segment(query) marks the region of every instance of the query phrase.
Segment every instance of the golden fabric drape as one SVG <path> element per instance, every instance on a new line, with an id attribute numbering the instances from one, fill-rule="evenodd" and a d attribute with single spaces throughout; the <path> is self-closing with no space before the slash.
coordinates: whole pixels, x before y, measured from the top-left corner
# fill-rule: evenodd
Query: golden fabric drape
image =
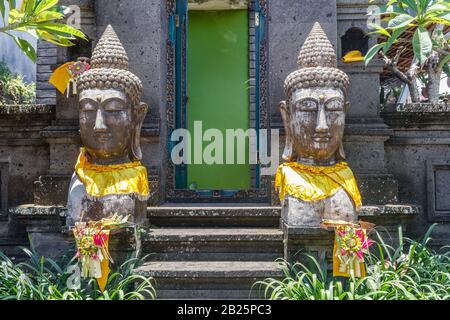
<path id="1" fill-rule="evenodd" d="M 136 161 L 128 163 L 115 165 L 98 165 L 89 163 L 86 157 L 84 148 L 82 148 L 75 167 L 75 171 L 79 178 L 84 184 L 87 194 L 94 197 L 101 197 L 112 194 L 135 194 L 139 199 L 144 201 L 148 199 L 149 195 L 148 177 L 146 168 L 142 165 L 140 161 Z"/>
<path id="2" fill-rule="evenodd" d="M 361 197 L 353 173 L 346 162 L 341 162 L 331 166 L 314 166 L 306 165 L 295 162 L 288 162 L 279 166 L 276 176 L 275 182 L 275 186 L 279 191 L 280 200 L 283 201 L 286 194 L 295 197 L 304 201 L 316 201 L 327 198 L 333 195 L 342 187 L 354 201 L 356 207 L 362 206 Z"/>

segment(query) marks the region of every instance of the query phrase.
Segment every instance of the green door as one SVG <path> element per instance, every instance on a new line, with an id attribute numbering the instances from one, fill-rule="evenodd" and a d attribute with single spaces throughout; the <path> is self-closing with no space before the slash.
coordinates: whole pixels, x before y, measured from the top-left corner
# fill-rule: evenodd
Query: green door
<path id="1" fill-rule="evenodd" d="M 187 91 L 188 95 L 187 112 L 187 128 L 190 132 L 192 138 L 191 159 L 192 163 L 187 166 L 187 187 L 196 190 L 241 190 L 250 188 L 250 167 L 248 158 L 248 138 L 244 148 L 237 149 L 239 143 L 235 140 L 234 164 L 228 164 L 226 154 L 226 136 L 226 129 L 242 129 L 246 131 L 249 126 L 249 98 L 248 81 L 249 77 L 248 10 L 219 10 L 215 11 L 201 10 L 188 11 L 187 54 Z M 194 136 L 194 121 L 198 125 L 200 120 L 203 133 L 209 129 L 217 129 L 222 133 L 223 141 L 223 164 L 206 164 L 204 160 L 202 164 L 194 163 L 195 153 L 204 150 L 208 150 L 208 145 L 217 141 L 213 138 L 208 142 L 203 142 L 202 146 L 195 148 L 194 141 L 202 140 Z M 238 162 L 238 154 L 245 152 L 245 163 Z M 212 152 L 212 156 L 216 156 L 216 152 Z"/>

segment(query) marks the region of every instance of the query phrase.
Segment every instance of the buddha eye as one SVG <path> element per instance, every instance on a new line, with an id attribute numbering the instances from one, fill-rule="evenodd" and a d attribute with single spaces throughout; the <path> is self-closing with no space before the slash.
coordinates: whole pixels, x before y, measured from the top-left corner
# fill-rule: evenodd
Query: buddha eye
<path id="1" fill-rule="evenodd" d="M 89 100 L 85 100 L 80 102 L 80 109 L 83 113 L 84 112 L 96 111 L 97 108 L 95 103 L 94 102 Z"/>
<path id="2" fill-rule="evenodd" d="M 105 103 L 104 106 L 104 110 L 108 112 L 118 112 L 126 110 L 126 107 L 123 102 L 115 99 L 114 100 L 110 100 Z"/>
<path id="3" fill-rule="evenodd" d="M 344 107 L 344 102 L 339 98 L 332 98 L 325 103 L 326 110 L 329 111 L 342 111 L 344 110 L 343 105 Z"/>
<path id="4" fill-rule="evenodd" d="M 309 112 L 317 111 L 318 110 L 318 106 L 317 102 L 311 99 L 305 99 L 298 101 L 296 104 L 296 108 L 298 111 Z"/>

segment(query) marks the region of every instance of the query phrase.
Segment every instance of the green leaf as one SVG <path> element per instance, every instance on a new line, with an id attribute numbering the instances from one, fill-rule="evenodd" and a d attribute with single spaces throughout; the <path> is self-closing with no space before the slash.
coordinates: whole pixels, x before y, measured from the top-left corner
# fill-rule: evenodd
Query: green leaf
<path id="1" fill-rule="evenodd" d="M 15 9 L 16 7 L 16 1 L 14 0 L 8 0 L 9 8 L 11 9 Z"/>
<path id="2" fill-rule="evenodd" d="M 26 7 L 25 11 L 27 15 L 31 15 L 33 12 L 35 8 L 36 0 L 27 0 L 26 3 Z M 25 0 L 24 1 L 25 3 Z"/>
<path id="3" fill-rule="evenodd" d="M 392 36 L 391 35 L 386 29 L 381 26 L 377 24 L 372 23 L 368 25 L 371 28 L 376 29 L 375 33 L 387 36 L 388 37 Z"/>
<path id="4" fill-rule="evenodd" d="M 14 37 L 15 42 L 22 51 L 35 63 L 36 61 L 36 52 L 33 46 L 27 41 L 18 37 Z"/>
<path id="5" fill-rule="evenodd" d="M 450 24 L 450 12 L 446 11 L 448 12 L 441 13 L 437 15 L 436 16 L 437 19 L 441 20 L 445 20 L 446 22 L 447 23 L 442 23 L 448 25 L 449 22 Z"/>
<path id="6" fill-rule="evenodd" d="M 413 17 L 407 14 L 401 14 L 390 20 L 388 24 L 388 28 L 394 29 L 401 28 L 407 26 L 412 23 L 415 19 L 415 17 Z"/>
<path id="7" fill-rule="evenodd" d="M 450 67 L 448 63 L 446 64 L 444 64 L 443 69 L 444 73 L 446 74 L 449 79 L 450 77 Z"/>
<path id="8" fill-rule="evenodd" d="M 33 20 L 35 22 L 43 22 L 48 21 L 59 20 L 63 18 L 65 16 L 62 13 L 54 11 L 43 11 L 34 17 Z"/>
<path id="9" fill-rule="evenodd" d="M 416 30 L 413 37 L 413 49 L 414 53 L 418 60 L 421 65 L 423 65 L 430 54 L 432 50 L 432 42 L 428 32 L 425 28 L 421 27 L 420 27 L 416 29 Z"/>
<path id="10" fill-rule="evenodd" d="M 444 69 L 449 67 L 450 55 L 450 54 L 446 56 L 440 61 L 440 62 L 438 67 L 442 67 Z"/>
<path id="11" fill-rule="evenodd" d="M 44 11 L 49 10 L 49 9 L 54 7 L 58 2 L 58 0 L 42 0 L 38 5 L 36 8 L 35 13 L 36 14 L 38 14 Z"/>
<path id="12" fill-rule="evenodd" d="M 0 13 L 2 18 L 6 17 L 5 16 L 5 5 L 4 1 L 0 1 Z"/>
<path id="13" fill-rule="evenodd" d="M 38 28 L 43 29 L 50 32 L 51 33 L 55 32 L 61 34 L 61 36 L 65 36 L 65 37 L 69 38 L 72 36 L 87 40 L 87 39 L 84 33 L 79 30 L 64 24 L 60 23 L 49 22 L 45 22 L 43 23 L 38 23 L 37 26 Z"/>
<path id="14" fill-rule="evenodd" d="M 379 51 L 385 44 L 385 42 L 374 45 L 372 48 L 371 47 L 365 56 L 364 59 L 365 65 L 367 66 L 370 62 L 376 55 Z"/>
<path id="15" fill-rule="evenodd" d="M 388 39 L 384 47 L 383 46 L 383 51 L 385 54 L 396 41 L 405 31 L 407 28 L 408 27 L 404 27 L 399 29 L 394 30 L 392 34 Z"/>
<path id="16" fill-rule="evenodd" d="M 36 31 L 39 37 L 40 38 L 46 41 L 57 45 L 64 46 L 72 46 L 75 44 L 74 43 L 67 39 L 59 37 L 48 32 L 43 30 L 37 29 Z"/>
<path id="17" fill-rule="evenodd" d="M 422 11 L 423 12 L 425 12 L 429 10 L 427 9 L 429 5 L 432 0 L 421 0 L 420 3 L 420 7 Z"/>
<path id="18" fill-rule="evenodd" d="M 442 3 L 436 3 L 428 8 L 426 12 L 428 13 L 433 12 L 448 11 L 450 6 Z"/>
<path id="19" fill-rule="evenodd" d="M 19 12 L 17 9 L 11 9 L 9 13 L 8 23 L 11 24 L 17 23 L 21 21 L 24 17 L 24 13 Z"/>
<path id="20" fill-rule="evenodd" d="M 402 0 L 408 7 L 414 11 L 414 12 L 419 13 L 419 8 L 417 6 L 416 0 Z"/>

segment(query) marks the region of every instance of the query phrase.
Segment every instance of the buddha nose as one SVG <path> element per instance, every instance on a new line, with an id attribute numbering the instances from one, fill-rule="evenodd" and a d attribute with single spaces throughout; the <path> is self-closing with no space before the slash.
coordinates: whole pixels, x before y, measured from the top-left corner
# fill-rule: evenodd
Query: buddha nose
<path id="1" fill-rule="evenodd" d="M 329 132 L 329 127 L 327 123 L 326 115 L 325 111 L 323 107 L 320 107 L 319 110 L 317 117 L 316 127 L 315 131 L 318 133 L 325 133 Z"/>
<path id="2" fill-rule="evenodd" d="M 103 132 L 107 131 L 107 127 L 106 127 L 102 110 L 99 108 L 97 111 L 95 123 L 94 130 L 94 132 Z"/>

